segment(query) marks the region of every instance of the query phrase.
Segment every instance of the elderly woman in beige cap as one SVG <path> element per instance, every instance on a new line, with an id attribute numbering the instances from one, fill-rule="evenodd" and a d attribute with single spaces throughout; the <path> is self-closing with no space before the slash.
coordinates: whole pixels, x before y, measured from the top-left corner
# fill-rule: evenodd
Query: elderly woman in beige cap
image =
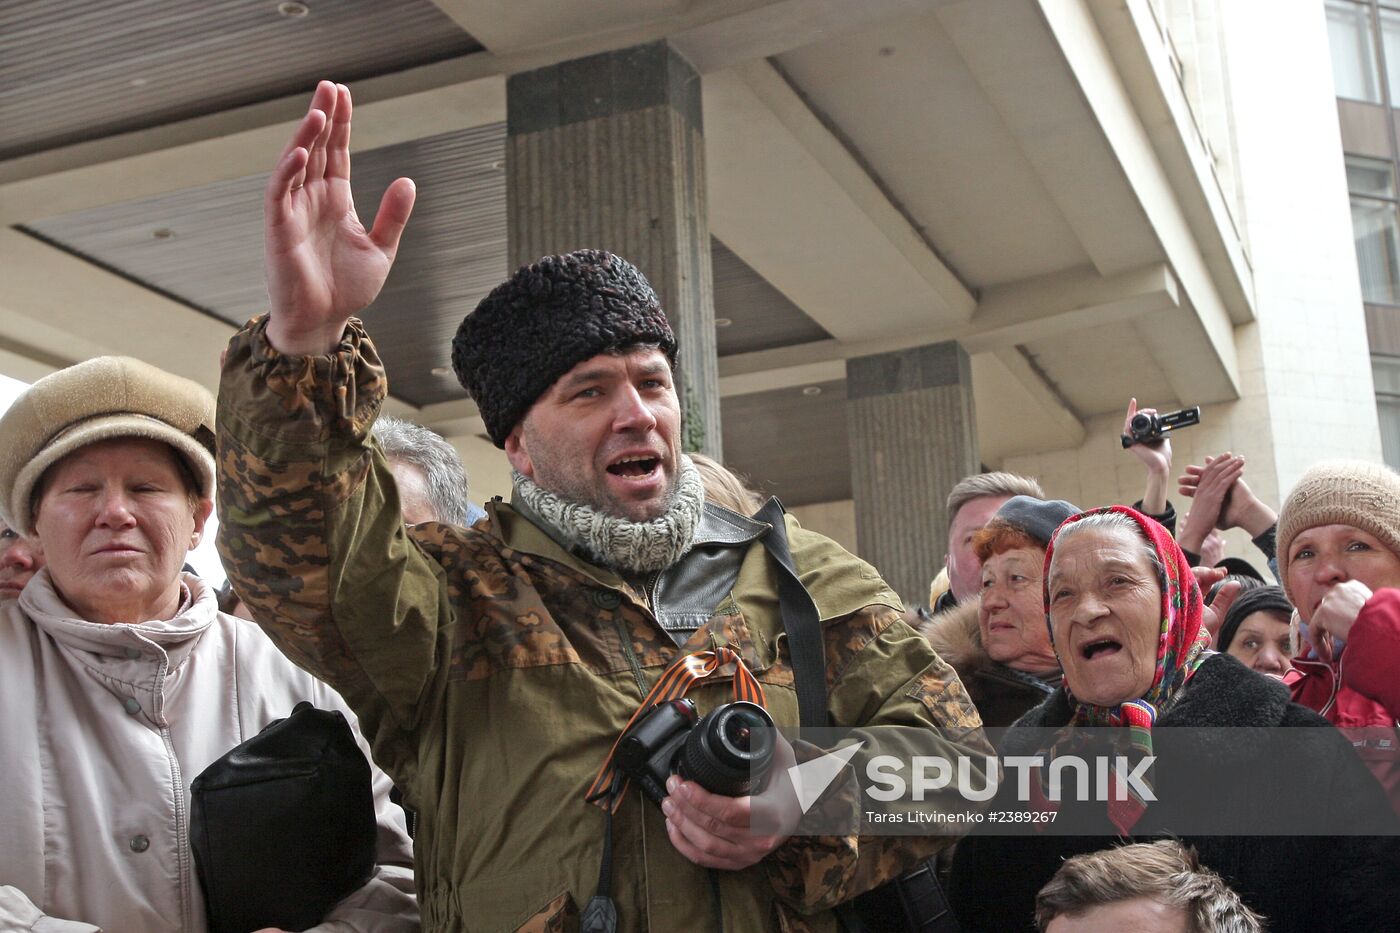
<path id="1" fill-rule="evenodd" d="M 1366 730 L 1353 736 L 1353 743 L 1400 810 L 1400 739 L 1394 728 L 1400 721 L 1400 474 L 1382 465 L 1358 461 L 1332 461 L 1317 464 L 1303 475 L 1289 494 L 1280 513 L 1277 538 L 1279 573 L 1285 591 L 1306 629 L 1311 651 L 1292 662 L 1297 674 L 1287 677 L 1295 701 L 1318 711 L 1339 728 Z"/>
<path id="2" fill-rule="evenodd" d="M 35 383 L 0 420 L 0 519 L 40 543 L 49 562 L 0 613 L 0 758 L 5 764 L 5 791 L 0 800 L 0 929 L 60 931 L 205 931 L 207 924 L 189 841 L 189 782 L 210 763 L 305 700 L 353 718 L 336 693 L 286 661 L 255 625 L 218 612 L 214 588 L 182 569 L 187 553 L 198 544 L 211 511 L 213 399 L 202 387 L 135 360 L 103 357 L 62 370 Z M 419 927 L 402 813 L 387 800 L 388 780 L 375 771 L 380 863 L 368 882 L 334 908 L 317 930 L 415 930 Z"/>

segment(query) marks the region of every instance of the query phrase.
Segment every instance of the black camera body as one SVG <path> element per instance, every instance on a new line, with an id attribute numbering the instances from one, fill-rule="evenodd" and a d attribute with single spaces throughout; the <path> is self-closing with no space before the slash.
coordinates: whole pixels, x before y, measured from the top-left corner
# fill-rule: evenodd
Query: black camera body
<path id="1" fill-rule="evenodd" d="M 1160 440 L 1172 431 L 1200 423 L 1200 410 L 1199 405 L 1170 412 L 1153 414 L 1142 412 L 1135 414 L 1130 423 L 1128 433 L 1121 436 L 1122 447 L 1125 449 L 1136 444 L 1151 443 Z"/>
<path id="2" fill-rule="evenodd" d="M 657 704 L 621 736 L 614 759 L 619 770 L 638 784 L 649 799 L 659 803 L 667 796 L 666 781 L 672 773 L 695 782 L 712 793 L 733 797 L 748 795 L 761 784 L 772 762 L 775 746 L 773 718 L 759 705 L 742 700 L 724 704 L 700 719 L 693 702 L 686 698 Z"/>

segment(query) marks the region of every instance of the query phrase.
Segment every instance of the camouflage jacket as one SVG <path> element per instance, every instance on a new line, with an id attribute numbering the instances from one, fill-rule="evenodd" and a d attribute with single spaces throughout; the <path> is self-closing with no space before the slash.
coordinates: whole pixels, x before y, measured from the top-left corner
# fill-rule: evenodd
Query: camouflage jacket
<path id="1" fill-rule="evenodd" d="M 378 760 L 418 811 L 417 883 L 425 930 L 570 930 L 597 885 L 603 834 L 603 813 L 583 795 L 616 737 L 658 675 L 681 654 L 724 643 L 739 651 L 764 685 L 771 713 L 780 725 L 797 724 L 797 704 L 770 562 L 761 543 L 748 547 L 731 591 L 683 647 L 661 628 L 642 595 L 608 569 L 586 563 L 503 502 L 470 530 L 432 523 L 405 528 L 391 474 L 367 437 L 387 388 L 384 370 L 358 321 L 352 321 L 336 354 L 285 358 L 270 347 L 257 320 L 233 338 L 225 361 L 218 406 L 219 550 L 235 587 L 282 651 L 337 688 L 353 707 Z M 674 851 L 657 808 L 634 791 L 614 818 L 614 895 L 623 931 L 712 928 L 718 900 L 726 930 L 834 930 L 830 907 L 895 875 L 947 842 L 946 837 L 794 836 L 748 872 L 716 872 L 721 895 L 715 899 L 707 873 Z M 955 674 L 900 617 L 898 600 L 872 569 L 828 540 L 788 523 L 795 562 L 823 617 L 830 711 L 837 725 L 945 726 L 981 751 L 978 717 Z M 706 682 L 691 692 L 702 712 L 731 698 L 731 682 Z"/>

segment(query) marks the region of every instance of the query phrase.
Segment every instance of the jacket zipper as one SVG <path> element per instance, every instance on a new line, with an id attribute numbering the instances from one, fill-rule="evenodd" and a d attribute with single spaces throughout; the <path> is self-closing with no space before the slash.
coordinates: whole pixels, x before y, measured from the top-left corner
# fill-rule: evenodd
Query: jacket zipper
<path id="1" fill-rule="evenodd" d="M 654 571 L 648 581 L 644 588 L 644 594 L 647 601 L 647 608 L 656 616 L 656 607 L 655 588 L 659 581 L 661 571 Z"/>
<path id="2" fill-rule="evenodd" d="M 154 709 L 148 713 L 149 718 L 156 724 L 167 754 L 174 789 L 173 798 L 180 894 L 185 928 L 194 928 L 192 885 L 190 877 L 190 862 L 192 858 L 189 836 L 189 815 L 187 811 L 187 798 L 181 765 L 175 751 L 171 731 L 163 709 L 163 694 L 169 662 L 162 660 L 159 665 L 153 695 L 160 704 L 160 722 L 156 722 Z"/>

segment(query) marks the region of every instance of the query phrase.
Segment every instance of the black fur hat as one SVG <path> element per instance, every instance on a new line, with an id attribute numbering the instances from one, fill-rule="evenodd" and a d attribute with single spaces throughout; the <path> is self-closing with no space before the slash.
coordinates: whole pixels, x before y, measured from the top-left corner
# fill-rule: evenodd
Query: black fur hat
<path id="1" fill-rule="evenodd" d="M 492 440 L 499 448 L 538 397 L 573 366 L 602 352 L 639 342 L 656 343 L 675 367 L 676 339 L 653 290 L 641 272 L 628 261 L 602 250 L 579 250 L 559 256 L 549 256 L 521 269 L 487 295 L 460 325 L 452 343 L 452 363 L 458 379 L 476 403 Z"/>

